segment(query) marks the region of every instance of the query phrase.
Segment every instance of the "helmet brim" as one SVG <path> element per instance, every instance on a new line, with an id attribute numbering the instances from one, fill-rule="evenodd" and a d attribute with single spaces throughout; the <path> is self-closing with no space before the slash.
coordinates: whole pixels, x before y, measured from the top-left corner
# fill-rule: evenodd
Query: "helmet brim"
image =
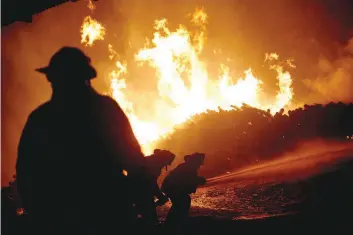
<path id="1" fill-rule="evenodd" d="M 35 71 L 36 71 L 43 74 L 48 74 L 49 70 L 49 67 L 45 66 L 47 67 L 43 67 L 35 69 Z"/>

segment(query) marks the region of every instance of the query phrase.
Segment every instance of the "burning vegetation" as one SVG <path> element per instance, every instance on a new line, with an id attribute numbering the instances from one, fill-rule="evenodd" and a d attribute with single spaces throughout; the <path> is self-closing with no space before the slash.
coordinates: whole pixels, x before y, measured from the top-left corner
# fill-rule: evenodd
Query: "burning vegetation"
<path id="1" fill-rule="evenodd" d="M 200 8 L 192 14 L 191 21 L 196 30 L 191 32 L 185 26 L 181 25 L 174 31 L 168 28 L 167 18 L 154 21 L 154 28 L 153 39 L 147 39 L 146 46 L 135 53 L 135 62 L 142 65 L 147 65 L 155 69 L 155 75 L 157 82 L 156 92 L 159 98 L 153 102 L 159 104 L 156 108 L 164 111 L 152 117 L 152 121 L 147 121 L 140 117 L 134 108 L 135 104 L 127 98 L 126 93 L 129 89 L 126 82 L 129 77 L 128 64 L 124 61 L 117 60 L 118 56 L 111 44 L 107 44 L 110 55 L 110 59 L 115 61 L 116 69 L 110 73 L 111 89 L 110 94 L 121 106 L 129 118 L 135 134 L 143 148 L 145 154 L 149 154 L 153 149 L 158 141 L 174 132 L 175 126 L 186 122 L 196 115 L 212 111 L 217 112 L 234 110 L 241 107 L 245 104 L 261 110 L 269 110 L 272 116 L 283 108 L 287 110 L 292 106 L 293 93 L 291 76 L 288 70 L 295 67 L 292 60 L 281 61 L 277 53 L 269 53 L 265 55 L 265 61 L 268 66 L 277 73 L 277 80 L 278 90 L 275 98 L 270 98 L 262 90 L 263 81 L 259 78 L 255 77 L 251 68 L 244 71 L 242 77 L 234 78 L 230 75 L 231 68 L 220 62 L 219 67 L 219 72 L 216 78 L 209 74 L 206 63 L 202 58 L 202 54 L 207 38 L 207 15 L 204 9 Z M 82 27 L 82 43 L 88 46 L 92 46 L 96 40 L 104 40 L 105 30 L 102 25 L 88 16 L 84 21 Z"/>
<path id="2" fill-rule="evenodd" d="M 307 105 L 303 108 L 291 110 L 286 114 L 280 112 L 275 115 L 265 111 L 245 105 L 240 109 L 216 112 L 212 111 L 205 115 L 195 115 L 192 120 L 176 127 L 176 131 L 158 143 L 158 147 L 172 150 L 176 154 L 182 156 L 190 152 L 199 151 L 207 153 L 208 157 L 205 164 L 201 170 L 204 175 L 211 177 L 248 166 L 258 165 L 282 157 L 287 153 L 302 147 L 305 143 L 306 149 L 300 154 L 296 154 L 296 158 L 308 154 L 316 148 L 323 152 L 332 147 L 333 143 L 339 142 L 344 146 L 352 145 L 353 127 L 351 121 L 353 117 L 353 104 L 331 103 L 326 105 Z M 321 140 L 324 144 L 318 145 L 314 140 Z M 353 156 L 352 147 L 350 153 L 346 156 Z"/>
<path id="3" fill-rule="evenodd" d="M 115 69 L 109 73 L 110 95 L 118 102 L 129 118 L 136 136 L 143 148 L 145 155 L 150 154 L 155 147 L 170 149 L 180 157 L 190 152 L 201 151 L 209 154 L 208 163 L 201 171 L 209 177 L 219 175 L 235 169 L 255 164 L 281 156 L 286 152 L 294 149 L 301 143 L 315 139 L 330 138 L 346 141 L 352 138 L 353 128 L 347 121 L 353 118 L 352 105 L 330 104 L 326 106 L 316 105 L 298 109 L 298 105 L 293 102 L 294 95 L 290 70 L 296 68 L 292 58 L 284 60 L 276 53 L 265 53 L 264 64 L 276 74 L 277 91 L 275 97 L 271 97 L 262 90 L 264 83 L 262 79 L 254 75 L 252 68 L 243 71 L 242 77 L 231 77 L 231 68 L 224 63 L 219 63 L 217 77 L 208 71 L 208 65 L 203 55 L 205 45 L 207 41 L 207 29 L 208 17 L 204 8 L 198 8 L 191 16 L 192 32 L 185 25 L 179 25 L 174 31 L 169 28 L 167 19 L 155 20 L 152 40 L 147 38 L 144 47 L 135 52 L 134 61 L 138 66 L 131 66 L 119 56 L 111 44 L 108 44 L 109 57 L 115 64 Z M 129 87 L 127 83 L 130 73 L 128 67 L 144 70 L 145 65 L 155 70 L 156 87 L 154 92 L 158 94 L 156 100 L 149 104 L 162 111 L 152 115 L 151 120 L 144 120 L 135 109 L 137 104 L 128 99 Z M 103 33 L 83 31 L 81 36 L 90 34 L 90 43 L 85 45 L 92 46 L 95 40 L 103 40 Z M 341 117 L 344 126 L 336 124 Z M 95 28 L 91 26 L 86 29 Z"/>

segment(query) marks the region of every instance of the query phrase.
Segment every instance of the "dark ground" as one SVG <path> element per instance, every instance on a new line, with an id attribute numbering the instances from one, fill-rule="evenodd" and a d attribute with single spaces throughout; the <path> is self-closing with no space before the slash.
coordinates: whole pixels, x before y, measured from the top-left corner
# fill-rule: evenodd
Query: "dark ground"
<path id="1" fill-rule="evenodd" d="M 277 190 L 280 188 L 287 192 L 286 198 L 294 198 L 299 199 L 294 191 L 287 190 L 293 184 L 297 189 L 300 185 L 302 195 L 306 196 L 294 203 L 290 203 L 283 207 L 283 212 L 292 212 L 296 211 L 297 213 L 267 217 L 260 219 L 238 219 L 234 220 L 226 219 L 217 219 L 217 217 L 203 216 L 192 217 L 188 226 L 176 229 L 174 233 L 182 233 L 180 229 L 185 233 L 204 234 L 230 233 L 253 234 L 263 233 L 268 234 L 274 233 L 287 234 L 297 234 L 302 233 L 307 234 L 311 233 L 316 234 L 353 234 L 353 158 L 349 158 L 349 160 L 342 162 L 327 172 L 310 177 L 309 179 L 295 182 L 272 185 Z M 262 194 L 269 193 L 265 189 Z M 290 195 L 292 191 L 294 195 Z"/>
<path id="2" fill-rule="evenodd" d="M 199 196 L 195 195 L 190 220 L 184 225 L 179 225 L 175 227 L 160 226 L 153 231 L 144 230 L 136 232 L 123 232 L 127 234 L 145 234 L 153 232 L 155 234 L 216 234 L 220 233 L 243 234 L 256 234 L 260 233 L 271 234 L 297 234 L 301 233 L 308 234 L 353 234 L 353 158 L 351 157 L 330 168 L 327 172 L 315 175 L 304 180 L 278 183 L 263 181 L 259 186 L 249 185 L 237 189 L 238 197 L 243 199 L 236 205 L 243 205 L 243 208 L 229 212 L 216 211 L 198 201 Z M 26 234 L 26 218 L 4 213 L 6 204 L 2 203 L 2 234 Z M 203 189 L 213 196 L 216 191 L 213 187 Z M 230 200 L 226 202 L 230 209 L 234 203 Z M 257 215 L 253 212 L 251 217 L 247 216 L 252 211 L 259 211 Z M 229 183 L 219 188 L 230 187 Z M 245 198 L 251 198 L 251 203 L 247 202 Z M 163 211 L 160 207 L 159 213 L 163 215 Z M 236 188 L 238 184 L 233 184 L 232 188 Z M 278 192 L 282 192 L 280 197 Z M 278 210 L 279 206 L 282 211 Z"/>

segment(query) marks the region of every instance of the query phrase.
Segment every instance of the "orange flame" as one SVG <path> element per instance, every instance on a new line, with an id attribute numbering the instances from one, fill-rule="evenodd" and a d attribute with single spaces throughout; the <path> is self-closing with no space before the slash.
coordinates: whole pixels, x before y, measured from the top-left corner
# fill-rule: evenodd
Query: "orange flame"
<path id="1" fill-rule="evenodd" d="M 144 154 L 150 154 L 157 140 L 173 132 L 176 125 L 183 123 L 196 114 L 204 113 L 210 110 L 219 111 L 220 109 L 229 110 L 242 106 L 244 103 L 257 108 L 265 110 L 270 109 L 272 114 L 289 105 L 293 97 L 291 74 L 281 66 L 274 63 L 280 58 L 276 53 L 266 54 L 266 60 L 271 63 L 270 68 L 277 72 L 279 90 L 274 103 L 265 100 L 260 98 L 262 81 L 254 76 L 250 68 L 244 72 L 244 77 L 238 78 L 236 83 L 230 76 L 230 70 L 226 65 L 220 64 L 220 73 L 218 79 L 210 79 L 205 62 L 199 58 L 205 44 L 205 36 L 207 15 L 202 8 L 192 15 L 192 23 L 199 27 L 199 31 L 191 34 L 182 24 L 174 32 L 169 30 L 166 19 L 156 20 L 154 36 L 150 44 L 138 51 L 135 57 L 136 62 L 146 63 L 157 71 L 157 91 L 159 96 L 158 109 L 164 111 L 155 116 L 153 121 L 144 121 L 135 113 L 133 104 L 127 98 L 124 92 L 127 88 L 126 80 L 128 73 L 126 62 L 117 61 L 115 70 L 110 73 L 112 96 L 121 106 L 129 118 L 136 136 L 143 148 Z M 114 59 L 114 51 L 109 44 L 109 50 L 112 54 L 109 58 Z M 291 61 L 286 61 L 293 68 Z"/>
<path id="2" fill-rule="evenodd" d="M 95 40 L 104 40 L 105 32 L 105 28 L 97 21 L 89 16 L 87 16 L 86 18 L 85 16 L 83 23 L 81 27 L 81 43 L 85 44 L 85 46 L 92 46 Z"/>
<path id="3" fill-rule="evenodd" d="M 270 68 L 276 71 L 277 75 L 279 90 L 276 97 L 276 103 L 272 105 L 271 110 L 271 114 L 274 114 L 284 107 L 290 104 L 291 99 L 292 100 L 293 96 L 292 81 L 290 73 L 286 71 L 284 71 L 283 67 L 279 65 L 271 65 Z M 277 60 L 279 59 L 279 55 L 275 53 L 270 53 L 272 54 L 266 54 L 266 59 L 264 60 L 272 61 Z M 287 64 L 291 67 L 296 67 L 292 64 L 291 60 L 287 60 Z"/>

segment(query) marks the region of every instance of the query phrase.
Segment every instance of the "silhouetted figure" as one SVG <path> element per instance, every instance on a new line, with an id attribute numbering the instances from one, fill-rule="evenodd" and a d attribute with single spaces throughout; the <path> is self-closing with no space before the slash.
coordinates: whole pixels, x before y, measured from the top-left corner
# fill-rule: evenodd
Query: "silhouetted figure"
<path id="1" fill-rule="evenodd" d="M 146 157 L 147 161 L 148 171 L 149 176 L 148 181 L 145 185 L 145 190 L 137 195 L 138 196 L 137 207 L 138 212 L 140 215 L 143 222 L 147 225 L 155 225 L 158 223 L 158 219 L 156 210 L 156 206 L 159 206 L 164 204 L 168 201 L 168 197 L 162 193 L 160 189 L 157 181 L 164 167 L 167 171 L 167 167 L 172 163 L 176 156 L 172 152 L 165 150 L 155 149 L 153 154 Z M 157 200 L 155 203 L 155 198 Z"/>
<path id="2" fill-rule="evenodd" d="M 198 170 L 204 163 L 205 154 L 199 153 L 194 153 L 194 154 L 185 156 L 184 159 L 185 162 L 179 165 L 173 170 L 169 174 L 165 179 L 162 184 L 162 190 L 170 199 L 172 203 L 172 206 L 168 214 L 166 223 L 170 224 L 177 224 L 184 223 L 188 217 L 191 204 L 191 199 L 190 194 L 196 192 L 197 187 L 206 183 L 205 178 L 198 176 Z"/>
<path id="3" fill-rule="evenodd" d="M 96 77 L 96 71 L 90 64 L 90 59 L 81 50 L 70 47 L 64 47 L 52 56 L 49 66 L 36 70 L 45 74 L 53 89 L 53 93 L 51 99 L 39 107 L 30 114 L 21 137 L 18 150 L 17 171 L 18 191 L 21 197 L 25 211 L 30 214 L 37 233 L 52 234 L 56 233 L 67 234 L 104 234 L 108 231 L 119 231 L 129 224 L 132 214 L 132 204 L 128 191 L 131 182 L 127 181 L 126 172 L 135 180 L 144 174 L 145 159 L 126 116 L 117 103 L 109 97 L 98 94 L 91 86 L 90 80 Z"/>

